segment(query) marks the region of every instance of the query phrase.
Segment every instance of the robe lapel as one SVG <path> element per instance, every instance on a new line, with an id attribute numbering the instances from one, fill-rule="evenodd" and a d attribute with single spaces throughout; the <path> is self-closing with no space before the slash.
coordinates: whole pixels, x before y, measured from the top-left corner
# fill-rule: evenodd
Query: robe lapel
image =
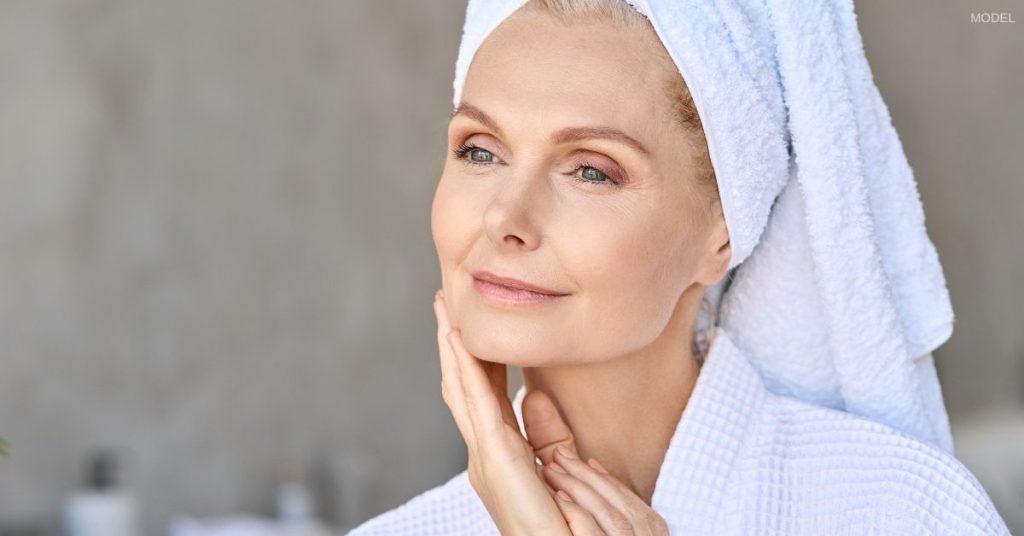
<path id="1" fill-rule="evenodd" d="M 750 432 L 767 391 L 760 376 L 735 345 L 725 330 L 720 327 L 699 374 L 694 389 L 673 435 L 658 475 L 651 505 L 669 524 L 671 534 L 712 534 L 718 529 L 725 494 L 746 437 L 751 436 Z M 521 407 L 526 391 L 522 385 L 513 396 L 513 406 L 520 429 L 525 434 Z"/>

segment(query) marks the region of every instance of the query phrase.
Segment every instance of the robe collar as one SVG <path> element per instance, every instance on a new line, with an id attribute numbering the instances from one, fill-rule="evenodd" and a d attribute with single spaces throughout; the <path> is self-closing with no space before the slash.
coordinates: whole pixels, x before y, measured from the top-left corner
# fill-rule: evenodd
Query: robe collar
<path id="1" fill-rule="evenodd" d="M 668 523 L 671 533 L 703 534 L 713 532 L 726 489 L 745 441 L 749 436 L 768 393 L 762 378 L 735 344 L 725 329 L 719 326 L 693 390 L 674 432 L 657 478 L 651 505 Z M 525 434 L 521 407 L 526 391 L 522 385 L 513 398 L 513 408 L 521 430 Z"/>

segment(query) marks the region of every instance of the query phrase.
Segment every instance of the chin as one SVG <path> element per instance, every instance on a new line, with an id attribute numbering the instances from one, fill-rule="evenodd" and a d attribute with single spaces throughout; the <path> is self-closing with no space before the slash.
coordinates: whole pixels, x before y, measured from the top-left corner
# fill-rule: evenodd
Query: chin
<path id="1" fill-rule="evenodd" d="M 480 359 L 491 362 L 500 363 L 511 366 L 528 367 L 539 367 L 566 364 L 558 356 L 571 355 L 560 351 L 556 351 L 549 345 L 541 343 L 540 349 L 533 344 L 524 342 L 524 337 L 511 331 L 500 332 L 493 330 L 480 329 L 464 333 L 464 344 L 469 352 Z M 543 341 L 548 339 L 539 336 L 538 341 Z"/>

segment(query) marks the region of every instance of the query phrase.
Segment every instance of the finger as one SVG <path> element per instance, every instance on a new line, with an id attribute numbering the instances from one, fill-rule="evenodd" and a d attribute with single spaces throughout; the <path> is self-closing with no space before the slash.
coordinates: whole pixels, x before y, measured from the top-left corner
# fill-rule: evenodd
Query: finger
<path id="1" fill-rule="evenodd" d="M 508 389 L 507 368 L 504 363 L 480 360 L 478 360 L 484 369 L 489 380 L 497 392 L 502 392 L 507 394 Z"/>
<path id="2" fill-rule="evenodd" d="M 469 449 L 475 449 L 475 440 L 471 423 L 465 404 L 465 398 L 454 351 L 447 339 L 447 333 L 451 330 L 443 298 L 436 296 L 433 305 L 438 324 L 437 334 L 442 375 L 442 398 L 450 410 L 456 423 Z"/>
<path id="3" fill-rule="evenodd" d="M 474 360 L 481 365 L 485 370 L 494 392 L 499 394 L 499 402 L 503 417 L 514 429 L 518 429 L 514 411 L 508 393 L 507 366 L 503 363 L 489 362 L 478 359 Z M 439 297 L 442 306 L 439 312 L 439 319 L 439 329 L 444 329 L 443 335 L 447 336 L 452 327 L 447 315 L 447 311 L 443 289 L 439 289 L 435 294 L 435 303 Z"/>
<path id="4" fill-rule="evenodd" d="M 535 471 L 538 478 L 544 485 L 547 489 L 550 495 L 554 498 L 557 490 L 551 486 L 549 482 L 545 479 L 544 474 L 544 465 L 537 463 L 539 464 L 535 464 Z"/>
<path id="5" fill-rule="evenodd" d="M 514 429 L 518 431 L 518 426 L 511 400 L 508 394 L 508 377 L 506 364 L 502 363 L 485 361 L 478 359 L 477 360 L 484 368 L 491 383 L 493 392 L 497 396 L 503 420 Z"/>
<path id="6" fill-rule="evenodd" d="M 504 421 L 501 408 L 490 381 L 479 359 L 469 353 L 463 343 L 460 328 L 455 328 L 447 334 L 447 338 L 455 354 L 466 402 L 467 411 L 473 424 L 475 433 L 479 441 L 497 438 L 502 430 Z"/>
<path id="7" fill-rule="evenodd" d="M 552 462 L 554 449 L 559 446 L 569 449 L 572 453 L 576 453 L 576 447 L 573 433 L 569 427 L 562 418 L 560 413 L 547 393 L 539 389 L 532 389 L 524 397 L 522 403 L 522 414 L 528 440 L 538 457 L 546 464 Z"/>
<path id="8" fill-rule="evenodd" d="M 650 507 L 628 487 L 605 470 L 597 461 L 592 458 L 590 464 L 572 456 L 567 456 L 565 450 L 557 449 L 555 453 L 555 462 L 565 469 L 574 477 L 585 483 L 616 510 L 630 517 L 633 512 L 642 512 Z"/>
<path id="9" fill-rule="evenodd" d="M 555 495 L 555 501 L 574 536 L 604 536 L 605 533 L 592 515 L 579 505 L 572 501 L 571 497 L 563 490 L 559 490 Z"/>
<path id="10" fill-rule="evenodd" d="M 443 298 L 435 296 L 433 306 L 437 323 L 437 330 L 440 364 L 442 375 L 442 394 L 446 395 L 445 402 L 451 407 L 453 401 L 461 401 L 461 397 L 454 397 L 449 395 L 458 393 L 460 389 L 457 366 L 454 353 L 447 339 L 447 334 L 451 329 L 448 319 Z"/>
<path id="11" fill-rule="evenodd" d="M 586 483 L 569 473 L 557 460 L 545 467 L 545 476 L 554 488 L 566 491 L 572 499 L 576 503 L 586 510 L 596 521 L 603 531 L 610 535 L 621 535 L 634 534 L 632 520 L 623 512 L 619 510 Z"/>

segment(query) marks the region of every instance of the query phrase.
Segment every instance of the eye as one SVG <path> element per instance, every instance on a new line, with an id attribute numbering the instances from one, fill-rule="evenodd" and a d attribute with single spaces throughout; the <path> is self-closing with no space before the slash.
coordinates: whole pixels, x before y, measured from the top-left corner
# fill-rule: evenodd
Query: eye
<path id="1" fill-rule="evenodd" d="M 466 161 L 468 163 L 476 165 L 486 165 L 494 162 L 495 156 L 492 152 L 474 145 L 467 145 L 463 144 L 452 151 L 455 158 Z"/>
<path id="2" fill-rule="evenodd" d="M 469 144 L 462 144 L 451 151 L 453 156 L 469 165 L 485 166 L 499 162 L 493 152 L 478 146 Z M 614 187 L 620 183 L 609 174 L 603 171 L 595 165 L 584 161 L 571 174 L 577 181 L 589 184 L 607 184 Z"/>
<path id="3" fill-rule="evenodd" d="M 586 180 L 597 182 L 604 182 L 610 178 L 608 176 L 598 169 L 590 166 L 583 166 L 579 168 L 582 172 L 581 177 Z"/>
<path id="4" fill-rule="evenodd" d="M 578 177 L 578 181 L 587 183 L 600 184 L 608 183 L 613 185 L 617 183 L 606 173 L 594 166 L 586 163 L 583 163 L 574 171 L 573 176 Z"/>

